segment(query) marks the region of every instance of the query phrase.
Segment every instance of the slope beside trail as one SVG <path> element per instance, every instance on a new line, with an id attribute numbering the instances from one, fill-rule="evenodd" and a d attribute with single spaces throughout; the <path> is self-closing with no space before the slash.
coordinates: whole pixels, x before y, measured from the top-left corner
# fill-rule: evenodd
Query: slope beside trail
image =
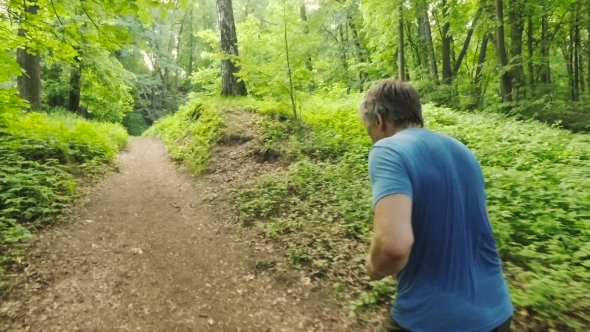
<path id="1" fill-rule="evenodd" d="M 369 331 L 369 327 L 360 327 L 350 321 L 345 301 L 339 304 L 332 300 L 328 286 L 309 279 L 291 268 L 274 244 L 266 242 L 252 229 L 235 228 L 235 217 L 228 190 L 255 179 L 258 175 L 280 169 L 280 165 L 257 160 L 252 154 L 255 143 L 252 131 L 253 115 L 242 113 L 227 114 L 230 129 L 239 132 L 225 137 L 214 150 L 212 162 L 206 175 L 195 179 L 172 164 L 162 143 L 156 140 L 141 138 L 132 139 L 129 149 L 119 156 L 120 171 L 107 177 L 89 190 L 86 202 L 72 212 L 70 224 L 50 228 L 41 233 L 26 257 L 23 272 L 14 277 L 13 284 L 0 303 L 0 331 Z"/>

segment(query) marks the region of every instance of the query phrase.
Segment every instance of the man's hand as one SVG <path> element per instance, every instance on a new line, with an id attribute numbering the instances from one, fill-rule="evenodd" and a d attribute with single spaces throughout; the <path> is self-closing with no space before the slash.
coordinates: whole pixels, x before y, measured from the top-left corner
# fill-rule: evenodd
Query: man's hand
<path id="1" fill-rule="evenodd" d="M 413 243 L 414 239 L 411 221 L 412 200 L 409 196 L 398 194 L 383 197 L 375 206 L 374 234 L 369 255 L 366 261 L 366 268 L 368 276 L 373 280 L 378 280 L 390 275 L 396 274 L 404 268 L 408 261 Z"/>

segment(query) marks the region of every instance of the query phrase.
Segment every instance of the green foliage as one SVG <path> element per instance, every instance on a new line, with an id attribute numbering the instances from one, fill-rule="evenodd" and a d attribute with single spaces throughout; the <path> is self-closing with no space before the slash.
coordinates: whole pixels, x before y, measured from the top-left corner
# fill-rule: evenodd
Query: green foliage
<path id="1" fill-rule="evenodd" d="M 123 120 L 123 126 L 126 128 L 129 135 L 136 136 L 141 136 L 141 134 L 149 128 L 148 124 L 145 121 L 142 114 L 139 112 L 135 111 L 126 114 Z"/>
<path id="2" fill-rule="evenodd" d="M 250 94 L 255 96 L 278 97 L 289 95 L 290 89 L 285 44 L 287 42 L 294 89 L 298 91 L 308 91 L 314 80 L 313 73 L 306 67 L 306 63 L 319 45 L 320 40 L 316 34 L 306 34 L 303 23 L 300 18 L 299 13 L 300 3 L 287 0 L 271 0 L 267 10 L 267 15 L 273 19 L 271 25 L 253 16 L 247 17 L 245 21 L 237 25 L 239 40 L 240 54 L 239 61 L 241 68 L 240 77 L 246 81 Z"/>
<path id="3" fill-rule="evenodd" d="M 94 55 L 86 61 L 82 75 L 83 78 L 81 92 L 82 99 L 81 104 L 87 107 L 90 117 L 98 121 L 121 123 L 126 113 L 133 111 L 133 99 L 129 92 L 131 88 L 125 83 L 131 76 L 116 59 L 109 57 L 107 52 L 102 52 Z"/>
<path id="4" fill-rule="evenodd" d="M 212 65 L 211 67 L 203 68 L 199 68 L 191 77 L 191 82 L 193 85 L 193 91 L 200 95 L 205 96 L 214 96 L 218 95 L 221 90 L 221 69 L 219 65 Z"/>
<path id="5" fill-rule="evenodd" d="M 211 145 L 217 136 L 220 128 L 223 123 L 222 119 L 216 107 L 204 103 L 198 97 L 194 96 L 185 104 L 181 107 L 177 113 L 166 117 L 159 120 L 142 135 L 161 138 L 168 148 L 168 152 L 175 162 L 181 162 L 187 165 L 191 172 L 196 175 L 200 174 L 209 160 Z"/>
<path id="6" fill-rule="evenodd" d="M 531 121 L 515 121 L 494 113 L 466 114 L 426 105 L 424 110 L 427 128 L 450 134 L 469 146 L 480 159 L 487 181 L 489 213 L 511 287 L 512 296 L 520 315 L 528 315 L 540 325 L 583 331 L 590 326 L 590 318 L 582 313 L 590 304 L 585 294 L 590 284 L 590 161 L 590 138 Z M 310 98 L 304 107 L 303 117 L 306 123 L 295 126 L 288 121 L 280 122 L 268 116 L 262 126 L 263 137 L 269 146 L 299 158 L 284 174 L 263 177 L 257 185 L 242 190 L 235 195 L 240 220 L 245 224 L 256 224 L 268 235 L 284 243 L 295 266 L 308 268 L 313 274 L 338 279 L 350 292 L 362 294 L 352 303 L 355 309 L 370 308 L 389 300 L 394 288 L 389 284 L 364 284 L 368 293 L 354 288 L 363 278 L 363 261 L 372 228 L 369 184 L 366 167 L 368 152 L 371 145 L 358 118 L 359 95 L 341 98 L 338 89 Z M 288 126 L 292 132 L 280 130 Z"/>
<path id="7" fill-rule="evenodd" d="M 12 246 L 7 246 L 29 239 L 34 229 L 48 223 L 72 203 L 78 183 L 74 175 L 93 175 L 102 171 L 104 166 L 114 162 L 117 151 L 125 147 L 127 142 L 127 134 L 120 125 L 92 122 L 80 118 L 69 113 L 58 111 L 49 115 L 37 113 L 20 114 L 17 110 L 5 109 L 0 114 L 0 199 L 0 248 L 3 253 L 0 257 L 0 277 L 4 276 L 1 268 L 13 258 L 10 254 Z"/>

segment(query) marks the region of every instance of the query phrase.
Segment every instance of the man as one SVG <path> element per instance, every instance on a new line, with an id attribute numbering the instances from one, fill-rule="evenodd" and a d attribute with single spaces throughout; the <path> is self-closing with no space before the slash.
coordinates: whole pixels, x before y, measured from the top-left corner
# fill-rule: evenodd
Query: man
<path id="1" fill-rule="evenodd" d="M 374 144 L 369 155 L 369 173 L 373 194 L 374 218 L 374 235 L 366 262 L 367 273 L 373 281 L 392 275 L 397 275 L 398 293 L 390 315 L 379 331 L 444 332 L 474 332 L 509 331 L 513 309 L 487 212 L 484 176 L 477 159 L 466 146 L 449 136 L 424 129 L 419 95 L 409 84 L 386 79 L 371 88 L 360 105 L 361 118 Z"/>

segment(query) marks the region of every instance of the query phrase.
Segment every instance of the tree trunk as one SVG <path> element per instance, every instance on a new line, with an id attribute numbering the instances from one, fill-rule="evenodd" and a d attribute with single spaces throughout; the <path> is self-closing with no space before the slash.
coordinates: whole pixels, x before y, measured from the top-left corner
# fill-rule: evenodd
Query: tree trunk
<path id="1" fill-rule="evenodd" d="M 20 97 L 29 102 L 30 105 L 33 110 L 41 110 L 42 105 L 41 98 L 41 80 L 40 55 L 38 51 L 35 51 L 34 54 L 29 54 L 30 50 L 28 47 L 17 49 L 17 61 L 24 73 L 17 77 L 17 86 Z M 23 14 L 24 18 L 20 25 L 26 26 L 26 21 L 29 14 L 36 15 L 39 7 L 34 3 L 29 5 L 28 6 L 25 1 L 25 9 Z M 21 28 L 18 32 L 19 37 L 27 37 L 27 31 Z"/>
<path id="2" fill-rule="evenodd" d="M 404 30 L 404 25 L 403 6 L 401 3 L 398 8 L 398 12 L 399 16 L 398 21 L 398 76 L 400 81 L 406 81 L 405 64 L 405 53 Z"/>
<path id="3" fill-rule="evenodd" d="M 573 54 L 574 44 L 574 38 L 573 27 L 570 23 L 569 38 L 567 50 L 567 65 L 568 81 L 570 89 L 570 101 L 575 101 L 575 92 L 574 83 L 573 66 L 574 58 Z"/>
<path id="4" fill-rule="evenodd" d="M 534 47 L 535 41 L 534 43 L 533 26 L 533 18 L 532 14 L 529 14 L 527 24 L 527 40 L 528 60 L 529 90 L 534 92 L 535 81 L 534 64 L 533 60 L 534 56 Z"/>
<path id="5" fill-rule="evenodd" d="M 306 13 L 306 10 L 305 3 L 302 3 L 300 7 L 300 16 L 303 23 L 303 29 L 305 36 L 309 35 L 309 31 L 308 20 Z M 314 75 L 313 74 L 313 71 L 312 60 L 310 55 L 308 55 L 305 62 L 307 70 L 309 71 L 310 75 Z M 312 76 L 311 81 L 308 88 L 310 93 L 312 93 L 315 89 L 315 84 L 314 80 Z"/>
<path id="6" fill-rule="evenodd" d="M 187 70 L 189 80 L 192 75 L 193 69 L 193 62 L 194 44 L 193 23 L 193 8 L 191 4 L 189 19 L 190 26 L 189 31 L 189 56 Z"/>
<path id="7" fill-rule="evenodd" d="M 292 108 L 293 113 L 295 118 L 297 118 L 297 112 L 294 95 L 295 92 L 292 77 L 292 73 L 290 61 L 288 36 L 287 23 L 286 4 L 286 0 L 283 0 L 283 20 L 284 36 L 284 40 L 286 59 L 288 72 L 289 84 L 289 92 Z"/>
<path id="8" fill-rule="evenodd" d="M 181 55 L 182 35 L 187 17 L 189 12 L 188 9 L 183 16 L 182 20 L 181 21 L 177 37 L 176 45 L 175 48 L 176 48 L 175 61 L 176 65 L 179 67 L 181 66 L 180 59 Z M 177 91 L 178 85 L 178 79 L 180 75 L 180 71 L 178 70 L 174 70 L 174 80 L 172 88 L 173 91 Z"/>
<path id="9" fill-rule="evenodd" d="M 489 34 L 485 34 L 482 40 L 480 52 L 478 56 L 478 62 L 476 70 L 475 81 L 475 87 L 473 93 L 473 100 L 475 101 L 475 105 L 481 106 L 482 94 L 483 69 L 486 59 L 487 49 L 489 38 Z"/>
<path id="10" fill-rule="evenodd" d="M 233 58 L 239 55 L 237 43 L 237 39 L 232 4 L 232 0 L 217 0 L 218 22 L 220 33 L 220 41 L 221 51 L 227 56 L 222 61 L 222 89 L 221 94 L 224 96 L 243 96 L 247 95 L 246 84 L 235 76 L 239 71 L 239 66 L 236 65 Z"/>
<path id="11" fill-rule="evenodd" d="M 511 35 L 510 42 L 511 47 L 510 52 L 511 60 L 510 58 L 512 85 L 512 99 L 518 101 L 524 97 L 522 93 L 525 85 L 524 79 L 524 72 L 522 62 L 522 41 L 524 26 L 522 18 L 523 6 L 521 0 L 513 0 L 510 2 L 509 11 L 510 35 Z"/>
<path id="12" fill-rule="evenodd" d="M 579 12 L 580 8 L 578 2 L 577 8 L 575 12 L 574 25 L 574 49 L 573 56 L 574 60 L 573 64 L 574 92 L 574 101 L 579 101 L 580 93 L 580 41 L 581 41 L 580 37 L 579 16 Z"/>
<path id="13" fill-rule="evenodd" d="M 439 85 L 438 70 L 437 64 L 432 37 L 431 28 L 426 3 L 422 4 L 421 13 L 419 20 L 421 24 L 420 30 L 421 34 L 421 40 L 424 44 L 426 49 L 430 75 L 432 80 L 435 85 Z"/>
<path id="14" fill-rule="evenodd" d="M 343 26 L 343 24 L 338 24 L 337 37 L 339 34 L 340 40 L 339 38 L 340 57 L 342 68 L 345 74 L 346 73 L 348 72 L 347 55 L 345 42 L 346 42 Z"/>
<path id="15" fill-rule="evenodd" d="M 580 93 L 579 98 L 585 93 L 586 89 L 585 84 L 585 80 L 583 64 L 584 60 L 583 54 L 581 52 L 579 59 L 579 64 L 580 68 L 579 73 L 580 74 L 579 81 L 579 88 L 580 86 L 579 95 Z"/>
<path id="16" fill-rule="evenodd" d="M 467 35 L 460 53 L 455 63 L 452 74 L 456 76 L 466 55 L 476 26 L 483 12 L 484 7 L 483 3 L 478 9 L 470 27 L 467 32 Z"/>
<path id="17" fill-rule="evenodd" d="M 442 12 L 444 21 L 442 29 L 442 59 L 443 83 L 448 85 L 452 84 L 452 79 L 451 56 L 451 42 L 452 40 L 449 34 L 450 27 L 450 23 L 448 15 L 448 5 L 446 0 L 442 0 Z"/>
<path id="18" fill-rule="evenodd" d="M 505 102 L 512 102 L 512 81 L 510 72 L 508 69 L 508 60 L 506 50 L 504 27 L 503 12 L 503 0 L 495 0 L 496 6 L 497 23 L 496 32 L 497 36 L 496 36 L 498 59 L 502 70 L 500 86 L 501 86 L 501 90 L 502 100 Z"/>
<path id="19" fill-rule="evenodd" d="M 412 24 L 405 24 L 405 36 L 407 37 L 407 41 L 410 46 L 412 49 L 412 53 L 414 68 L 419 67 L 421 67 L 423 62 L 421 58 L 421 50 L 419 46 L 413 41 L 412 36 L 413 32 L 411 29 Z"/>
<path id="20" fill-rule="evenodd" d="M 300 16 L 303 23 L 303 26 L 304 34 L 307 35 L 309 34 L 308 19 L 307 19 L 305 3 L 303 3 L 300 7 Z M 314 70 L 313 69 L 312 65 L 311 58 L 309 55 L 306 60 L 306 68 L 310 71 Z"/>
<path id="21" fill-rule="evenodd" d="M 69 94 L 68 109 L 72 112 L 79 113 L 80 109 L 81 93 L 81 83 L 82 69 L 82 65 L 76 56 L 77 65 L 73 66 L 71 70 L 70 81 L 70 89 Z"/>
<path id="22" fill-rule="evenodd" d="M 359 63 L 366 63 L 367 61 L 366 50 L 361 44 L 360 40 L 353 17 L 350 14 L 348 17 L 348 22 L 350 29 L 352 33 L 353 43 L 354 43 Z M 360 90 L 362 91 L 363 86 L 368 80 L 368 76 L 367 72 L 361 69 L 359 73 Z"/>
<path id="23" fill-rule="evenodd" d="M 543 11 L 542 22 L 542 38 L 541 47 L 542 63 L 541 78 L 542 82 L 546 85 L 546 90 L 550 90 L 551 80 L 551 75 L 549 53 L 549 48 L 550 44 L 549 35 L 549 27 L 548 18 L 546 13 L 547 9 L 544 5 Z"/>

